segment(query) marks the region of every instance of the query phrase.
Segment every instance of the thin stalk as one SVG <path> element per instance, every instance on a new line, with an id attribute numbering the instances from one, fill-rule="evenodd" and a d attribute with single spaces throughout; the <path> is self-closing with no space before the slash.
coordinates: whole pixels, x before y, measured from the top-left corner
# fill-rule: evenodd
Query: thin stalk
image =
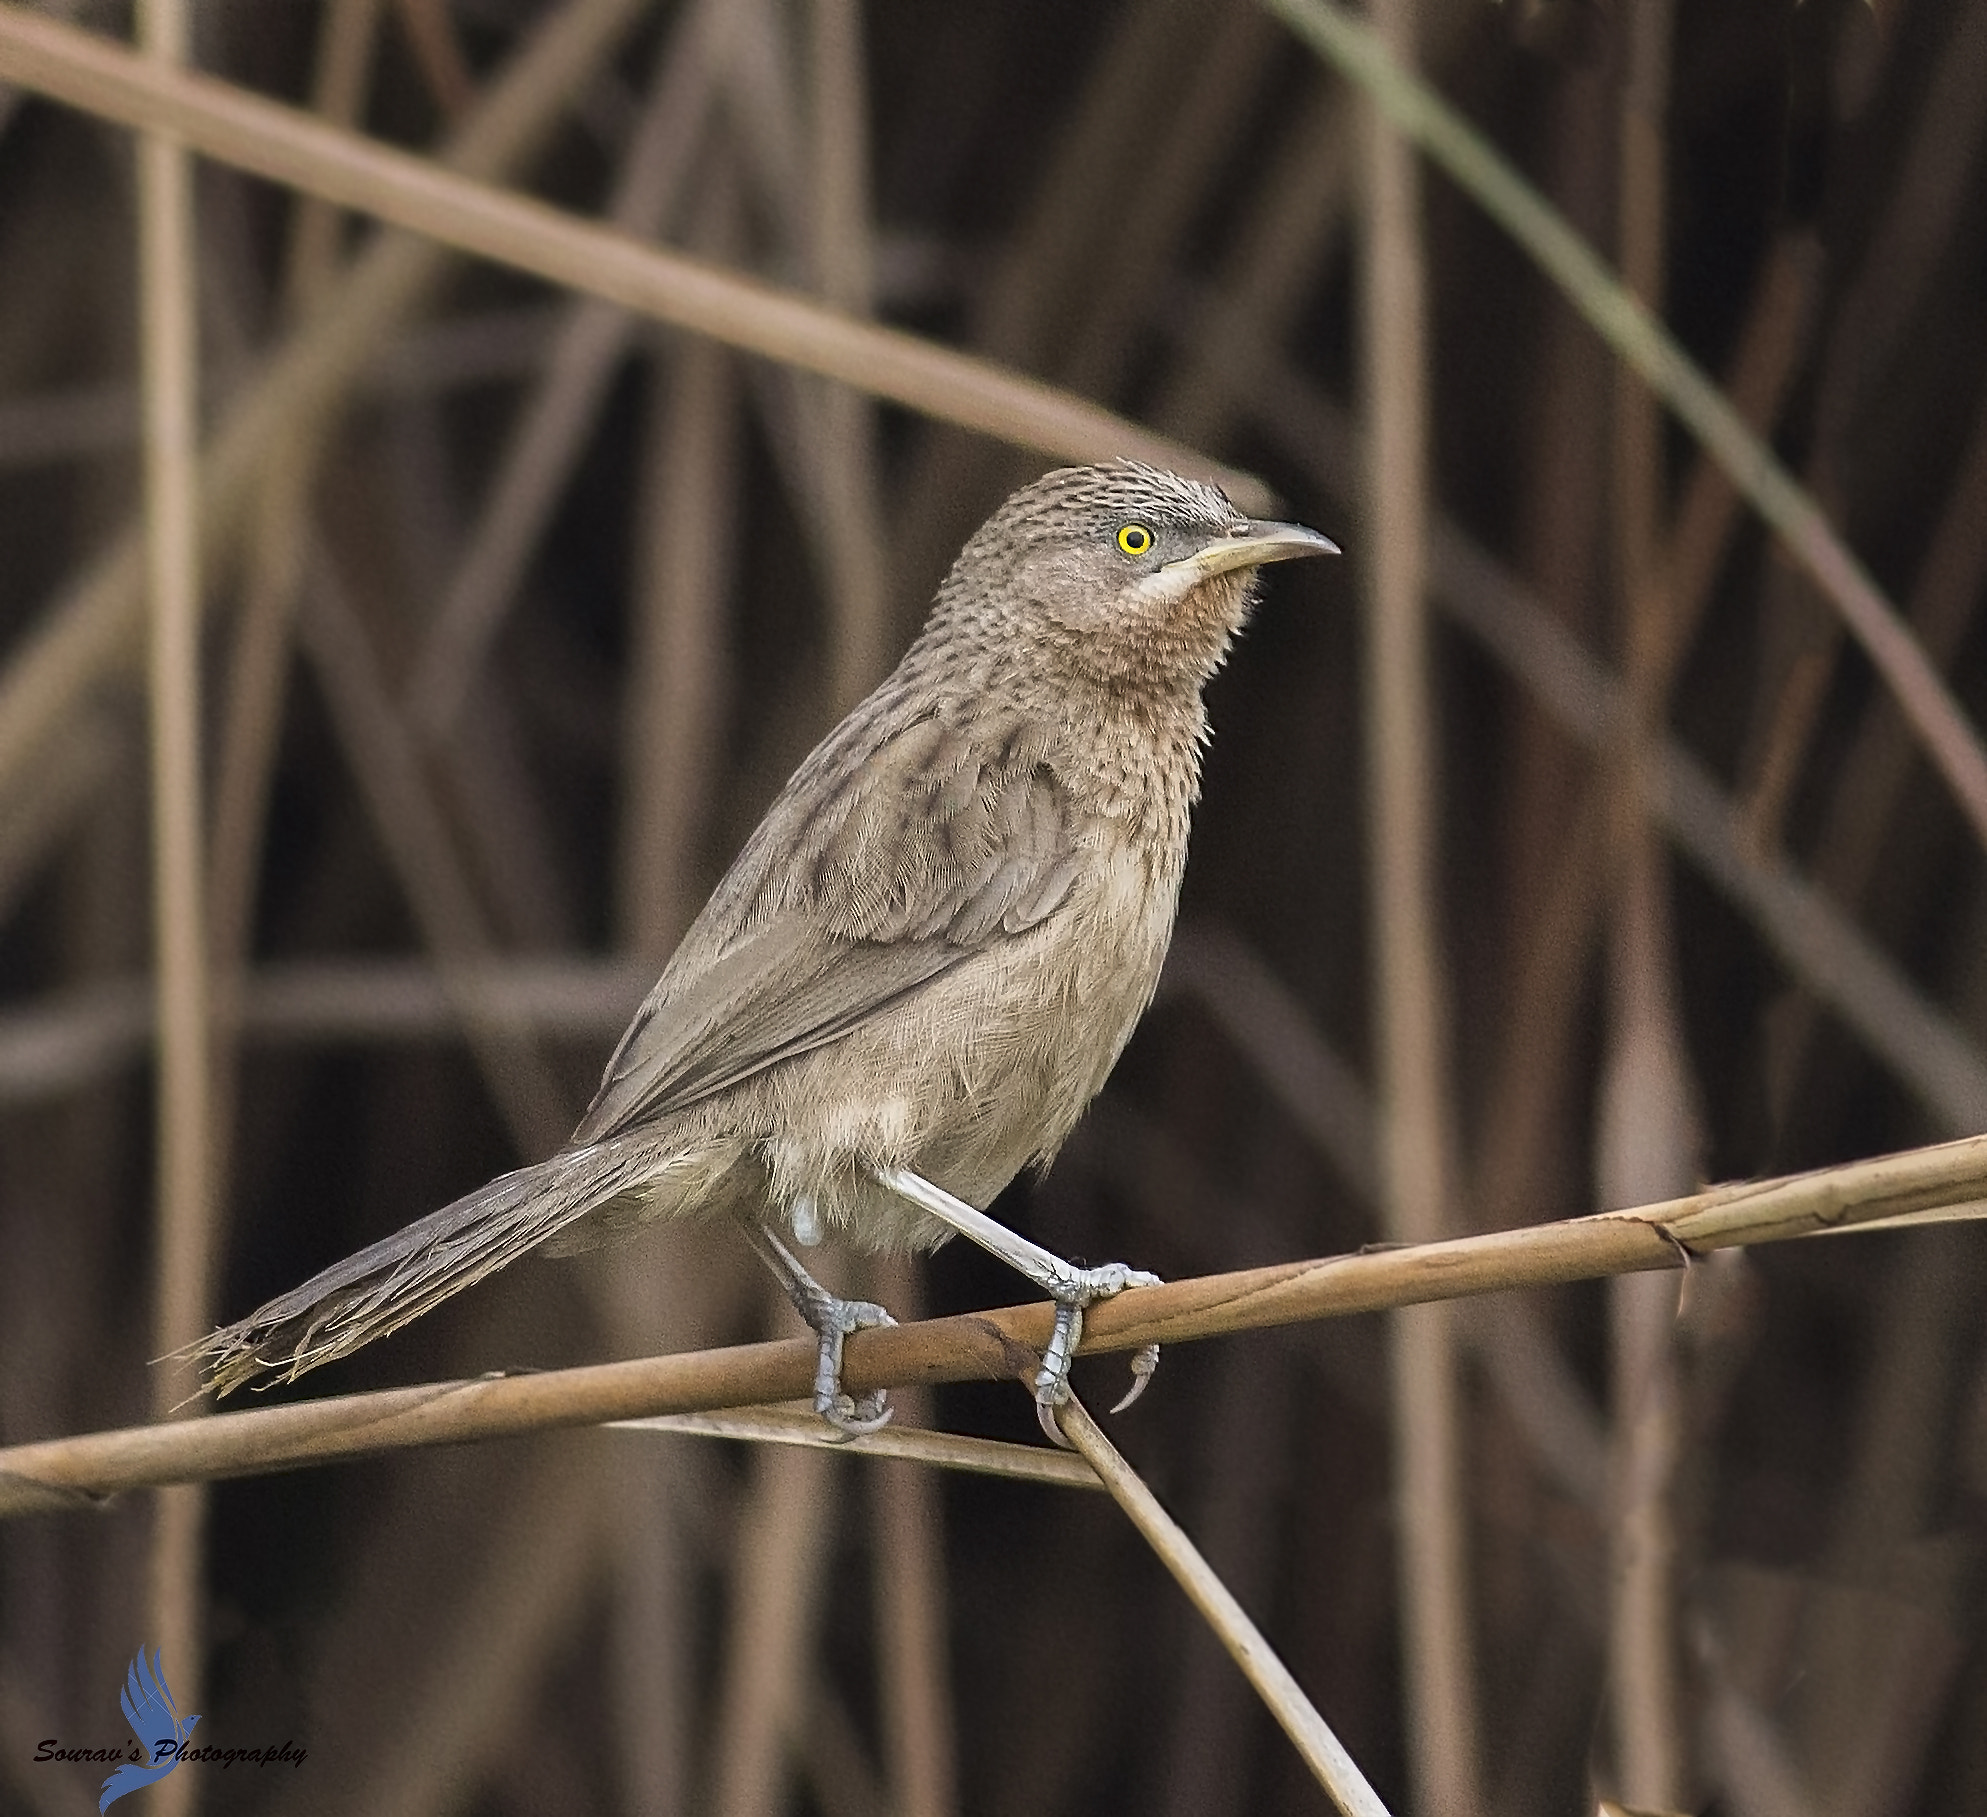
<path id="1" fill-rule="evenodd" d="M 423 740 L 437 743 L 454 725 L 573 468 L 637 324 L 626 312 L 589 298 L 569 303 L 539 382 L 521 404 L 500 467 L 426 632 L 406 695 L 407 710 Z M 642 241 L 656 238 L 679 203 L 708 124 L 738 10 L 717 0 L 705 0 L 668 38 L 623 161 L 607 218 Z"/>
<path id="2" fill-rule="evenodd" d="M 1865 649 L 1980 839 L 1987 844 L 1987 748 L 1892 605 L 1813 499 L 1649 310 L 1620 283 L 1582 239 L 1491 145 L 1403 64 L 1376 32 L 1326 0 L 1262 0 L 1320 54 L 1357 82 L 1400 133 L 1429 153 L 1526 250 L 1585 318 L 1715 456 Z"/>
<path id="3" fill-rule="evenodd" d="M 884 527 L 874 403 L 843 385 L 812 386 L 810 451 L 819 538 L 829 583 L 831 613 L 829 709 L 839 715 L 860 700 L 888 669 L 890 660 L 890 554 Z M 868 97 L 860 14 L 853 0 L 814 0 L 808 12 L 812 173 L 810 258 L 817 287 L 825 302 L 858 318 L 871 314 L 874 287 L 873 226 L 870 207 Z"/>
<path id="4" fill-rule="evenodd" d="M 1363 268 L 1363 358 L 1372 464 L 1366 629 L 1367 749 L 1383 1223 L 1394 1242 L 1426 1242 L 1442 1235 L 1452 1202 L 1453 1123 L 1449 1100 L 1447 1008 L 1437 924 L 1434 767 L 1438 738 L 1429 689 L 1428 611 L 1425 593 L 1427 360 L 1419 185 L 1410 149 L 1377 109 L 1368 108 L 1365 137 L 1368 243 Z M 1390 1331 L 1395 1503 L 1411 1775 L 1418 1808 L 1444 1812 L 1482 1809 L 1474 1654 L 1471 1634 L 1461 1393 L 1454 1321 L 1446 1309 L 1422 1309 L 1395 1320 Z M 1395 56 L 1412 57 L 1414 0 L 1385 0 L 1374 12 Z"/>
<path id="5" fill-rule="evenodd" d="M 1192 1279 L 1127 1292 L 1088 1311 L 1080 1353 L 1097 1354 L 1611 1275 L 1682 1267 L 1697 1252 L 1869 1229 L 1987 1218 L 1987 1137 L 1977 1136 L 1799 1175 L 1715 1187 L 1685 1198 L 1563 1222 Z M 299 1403 L 0 1448 L 0 1516 L 88 1507 L 107 1495 L 168 1482 L 199 1481 L 475 1438 L 809 1398 L 817 1352 L 812 1339 L 794 1339 L 511 1377 L 494 1376 Z M 850 1392 L 958 1380 L 1010 1380 L 1035 1367 L 1052 1329 L 1053 1310 L 1037 1304 L 861 1332 L 849 1342 L 843 1379 Z"/>
<path id="6" fill-rule="evenodd" d="M 1090 1464 L 1249 1679 L 1339 1811 L 1347 1817 L 1387 1817 L 1387 1809 L 1280 1658 L 1182 1530 L 1112 1444 L 1078 1400 L 1072 1397 L 1059 1412 L 1063 1433 Z"/>
<path id="7" fill-rule="evenodd" d="M 1091 1467 L 1066 1453 L 893 1423 L 879 1432 L 850 1438 L 828 1427 L 810 1408 L 748 1407 L 717 1412 L 668 1415 L 612 1422 L 616 1430 L 726 1439 L 732 1441 L 828 1449 L 842 1455 L 871 1457 L 886 1461 L 921 1464 L 968 1473 L 1091 1491 L 1101 1487 Z"/>
<path id="8" fill-rule="evenodd" d="M 793 293 L 634 241 L 629 236 L 347 132 L 214 79 L 156 73 L 101 39 L 36 17 L 12 1 L 0 6 L 0 75 L 133 128 L 174 131 L 203 154 L 476 254 L 785 364 L 801 367 L 905 406 L 1044 453 L 1083 461 L 1126 454 L 1213 478 L 1245 509 L 1267 512 L 1273 501 L 1261 482 L 1078 398 L 904 332 L 851 320 Z"/>
<path id="9" fill-rule="evenodd" d="M 750 1499 L 740 1518 L 739 1544 L 731 1575 L 734 1598 L 716 1723 L 716 1762 L 710 1808 L 721 1817 L 757 1817 L 783 1808 L 790 1750 L 801 1729 L 803 1701 L 837 1515 L 835 1465 L 815 1451 L 780 1449 L 763 1452 Z"/>
<path id="10" fill-rule="evenodd" d="M 913 1467 L 920 1446 L 946 1448 L 957 1442 L 946 1435 L 905 1427 L 899 1436 L 907 1444 L 870 1477 L 871 1529 L 884 1752 L 897 1817 L 953 1817 L 959 1806 L 948 1623 L 944 1515 L 939 1483 L 931 1471 Z M 872 1289 L 880 1300 L 913 1321 L 924 1314 L 920 1269 L 908 1257 L 882 1258 L 872 1269 Z M 999 1447 L 971 1441 L 968 1455 L 1001 1456 L 1026 1469 L 1044 1454 L 1036 1447 Z M 898 1395 L 899 1415 L 927 1426 L 931 1417 L 930 1396 L 919 1389 Z M 1077 1458 L 1063 1457 L 1071 1473 L 1059 1479 L 1074 1486 L 1097 1487 L 1094 1473 Z M 804 1414 L 818 1430 L 821 1421 Z"/>
<path id="11" fill-rule="evenodd" d="M 154 132 L 139 140 L 138 161 L 141 392 L 144 429 L 145 564 L 151 633 L 149 670 L 155 975 L 158 1000 L 157 1123 L 157 1237 L 153 1342 L 161 1350 L 212 1323 L 208 1301 L 212 1268 L 210 996 L 202 886 L 200 567 L 197 489 L 198 389 L 197 309 L 191 165 L 185 146 Z M 187 1485 L 161 1493 L 156 1505 L 149 1592 L 151 1643 L 169 1659 L 184 1707 L 197 1709 L 204 1696 L 203 1577 L 204 1491 Z M 145 58 L 162 69 L 181 65 L 189 52 L 190 22 L 185 0 L 142 0 L 137 18 Z M 191 1785 L 161 1785 L 159 1807 L 173 1817 L 192 1810 Z M 154 1382 L 154 1411 L 168 1413 L 177 1391 L 163 1372 Z"/>
<path id="12" fill-rule="evenodd" d="M 244 395 L 216 424 L 199 477 L 202 547 L 211 570 L 233 542 L 261 490 L 271 453 L 342 404 L 378 352 L 383 338 L 419 304 L 447 264 L 441 248 L 423 240 L 389 234 L 368 249 L 309 325 L 282 348 Z M 0 798 L 11 798 L 49 742 L 64 735 L 89 695 L 108 684 L 123 682 L 139 661 L 144 563 L 138 539 L 125 535 L 56 601 L 0 677 Z M 442 155 L 448 167 L 495 179 L 530 158 L 573 92 L 645 9 L 644 0 L 571 0 L 529 38 Z M 18 24 L 43 25 L 15 9 L 0 9 L 0 40 Z M 136 61 L 79 33 L 84 50 L 108 50 L 125 68 Z"/>
<path id="13" fill-rule="evenodd" d="M 1624 703 L 1611 767 L 1615 900 L 1609 953 L 1610 1006 L 1595 1140 L 1602 1206 L 1666 1196 L 1688 1188 L 1698 1162 L 1695 1093 L 1678 1010 L 1664 847 L 1647 814 L 1641 774 L 1666 691 L 1671 605 L 1660 416 L 1650 392 L 1622 370 L 1614 398 L 1616 597 L 1623 653 Z M 1685 1754 L 1676 1639 L 1676 1538 L 1673 1502 L 1681 1436 L 1674 1330 L 1677 1299 L 1667 1280 L 1622 1278 L 1610 1283 L 1609 1314 L 1614 1425 L 1608 1642 L 1616 1773 L 1628 1802 L 1666 1810 L 1684 1802 Z M 1670 0 L 1636 0 L 1628 25 L 1629 52 L 1621 105 L 1618 214 L 1624 278 L 1653 311 L 1660 310 L 1664 260 L 1665 170 L 1672 8 Z"/>

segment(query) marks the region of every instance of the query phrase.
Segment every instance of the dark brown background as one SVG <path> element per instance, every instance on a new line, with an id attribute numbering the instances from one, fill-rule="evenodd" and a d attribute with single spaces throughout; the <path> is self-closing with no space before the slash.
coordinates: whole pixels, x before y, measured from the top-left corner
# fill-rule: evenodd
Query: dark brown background
<path id="1" fill-rule="evenodd" d="M 590 407 L 452 732 L 417 748 L 428 855 L 543 1014 L 475 1057 L 432 987 L 437 920 L 417 913 L 351 690 L 402 700 L 574 300 L 488 267 L 456 265 L 333 418 L 308 493 L 309 544 L 244 918 L 255 1022 L 223 1055 L 226 1183 L 215 1311 L 228 1316 L 556 1139 L 582 1106 L 625 1011 L 783 776 L 911 630 L 950 553 L 1036 458 L 636 325 Z M 1371 542 L 1357 482 L 1359 151 L 1350 92 L 1264 12 L 1215 0 L 979 6 L 876 0 L 860 12 L 875 311 L 1072 388 L 1262 475 L 1347 557 L 1273 573 L 1254 628 L 1210 696 L 1216 726 L 1170 985 L 1054 1174 L 1000 1211 L 1058 1250 L 1186 1275 L 1350 1248 L 1375 1237 L 1360 597 Z M 776 1811 L 879 1810 L 908 1747 L 944 1764 L 944 1727 L 892 1714 L 890 1612 L 922 1594 L 942 1628 L 952 1808 L 971 1813 L 1319 1811 L 1324 1799 L 1160 1569 L 1105 1499 L 602 1432 L 430 1454 L 221 1487 L 210 1510 L 203 1740 L 305 1743 L 306 1767 L 198 1778 L 212 1811 L 703 1812 L 761 1771 Z M 1678 1328 L 1684 1449 L 1673 1497 L 1692 1809 L 1896 1813 L 1987 1809 L 1987 1668 L 1977 1586 L 1987 1495 L 1982 1239 L 1966 1228 L 1795 1245 L 1705 1272 Z M 1986 32 L 1968 0 L 1683 4 L 1672 37 L 1663 313 L 1714 375 L 1764 348 L 1772 435 L 1981 716 L 1987 536 Z M 142 1026 L 150 933 L 143 697 L 104 685 L 0 805 L 0 1441 L 132 1422 L 150 1411 L 152 1085 Z M 1602 768 L 1521 676 L 1449 614 L 1435 634 L 1441 890 L 1462 1229 L 1594 1209 L 1597 1087 L 1611 1048 Z M 1831 615 L 1742 512 L 1703 548 L 1705 582 L 1661 720 L 1747 818 L 1738 863 L 1807 877 L 1987 1066 L 1987 904 L 1976 842 Z M 1407 1809 L 1383 1328 L 1363 1321 L 1178 1348 L 1117 1436 L 1252 1610 L 1395 1809 Z M 1510 1815 L 1590 1809 L 1609 1767 L 1607 1299 L 1597 1287 L 1480 1308 L 1465 1325 L 1470 1547 L 1487 1808 Z M 0 135 L 0 662 L 17 653 L 136 507 L 133 198 L 129 136 L 43 102 L 9 101 Z M 1433 506 L 1521 596 L 1605 664 L 1623 650 L 1610 359 L 1475 205 L 1429 176 Z M 1747 901 L 1685 848 L 1661 882 L 1704 1179 L 1792 1170 L 1984 1127 L 1971 1079 L 1893 1063 Z M 533 1259 L 307 1387 L 322 1392 L 739 1340 L 792 1322 L 721 1238 L 670 1233 L 570 1264 Z M 119 1738 L 115 1688 L 145 1629 L 146 1502 L 18 1523 L 0 1533 L 0 1808 L 85 1809 L 95 1779 L 28 1763 L 36 1739 Z M 1612 257 L 1631 3 L 1426 6 L 1429 74 Z M 824 76 L 811 6 L 739 4 L 751 17 L 661 236 L 803 289 L 830 283 L 811 139 Z M 292 198 L 202 167 L 203 355 L 216 418 L 295 326 Z M 392 4 L 381 14 L 362 123 L 423 150 L 505 65 L 538 15 L 524 0 Z M 601 212 L 683 10 L 663 5 L 584 90 L 520 183 L 580 213 Z M 299 0 L 200 0 L 198 61 L 259 91 L 308 100 L 322 10 Z M 239 538 L 210 556 L 209 794 L 226 793 L 224 724 L 253 566 Z M 920 1290 L 934 1310 L 1010 1301 L 1012 1279 L 955 1245 Z M 944 1424 L 1028 1437 L 1019 1389 L 941 1393 Z M 1673 522 L 1702 460 L 1671 432 L 1659 481 Z M 916 1296 L 829 1255 L 828 1278 Z"/>

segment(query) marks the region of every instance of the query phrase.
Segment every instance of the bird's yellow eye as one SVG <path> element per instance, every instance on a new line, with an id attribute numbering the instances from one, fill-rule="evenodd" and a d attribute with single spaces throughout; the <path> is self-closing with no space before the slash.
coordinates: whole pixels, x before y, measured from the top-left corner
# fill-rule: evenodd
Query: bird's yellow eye
<path id="1" fill-rule="evenodd" d="M 1155 540 L 1153 532 L 1145 525 L 1138 523 L 1127 523 L 1120 528 L 1116 536 L 1116 543 L 1121 552 L 1130 557 L 1136 558 L 1144 556 L 1152 549 Z"/>

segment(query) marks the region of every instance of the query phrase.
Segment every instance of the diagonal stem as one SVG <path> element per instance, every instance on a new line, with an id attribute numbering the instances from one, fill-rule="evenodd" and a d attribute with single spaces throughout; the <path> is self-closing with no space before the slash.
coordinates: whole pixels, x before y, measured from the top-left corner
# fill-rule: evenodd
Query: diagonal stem
<path id="1" fill-rule="evenodd" d="M 1387 1809 L 1289 1670 L 1181 1528 L 1100 1429 L 1079 1400 L 1072 1396 L 1060 1412 L 1065 1433 L 1188 1595 L 1259 1694 L 1344 1817 L 1388 1817 Z"/>

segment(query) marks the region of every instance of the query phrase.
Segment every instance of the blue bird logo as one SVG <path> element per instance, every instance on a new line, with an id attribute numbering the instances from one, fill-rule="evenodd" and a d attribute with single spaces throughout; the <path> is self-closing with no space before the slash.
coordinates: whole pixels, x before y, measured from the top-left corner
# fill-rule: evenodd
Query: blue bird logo
<path id="1" fill-rule="evenodd" d="M 196 1714 L 181 1722 L 156 1651 L 149 1662 L 142 1644 L 130 1667 L 119 1702 L 148 1762 L 163 1764 L 121 1765 L 105 1780 L 99 1803 L 99 1815 L 114 1801 L 167 1775 L 179 1762 L 179 1751 L 200 1719 Z"/>

